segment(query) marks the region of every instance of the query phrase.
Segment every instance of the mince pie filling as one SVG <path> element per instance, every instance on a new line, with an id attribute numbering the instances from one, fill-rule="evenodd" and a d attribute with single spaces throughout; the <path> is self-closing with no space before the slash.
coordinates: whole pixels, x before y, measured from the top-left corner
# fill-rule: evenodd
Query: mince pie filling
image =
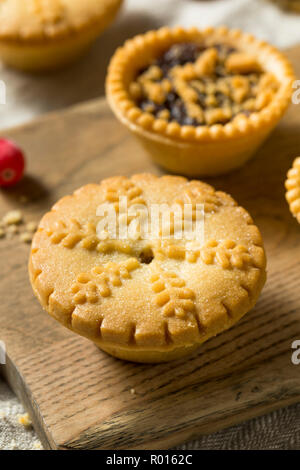
<path id="1" fill-rule="evenodd" d="M 260 111 L 270 103 L 278 89 L 278 83 L 274 75 L 262 69 L 255 57 L 230 46 L 217 44 L 212 46 L 206 47 L 192 43 L 180 43 L 174 45 L 153 63 L 139 71 L 129 88 L 130 96 L 140 109 L 155 116 L 155 118 L 184 125 L 199 126 L 204 125 L 225 124 L 231 121 L 238 115 L 242 114 L 248 116 L 252 113 Z"/>

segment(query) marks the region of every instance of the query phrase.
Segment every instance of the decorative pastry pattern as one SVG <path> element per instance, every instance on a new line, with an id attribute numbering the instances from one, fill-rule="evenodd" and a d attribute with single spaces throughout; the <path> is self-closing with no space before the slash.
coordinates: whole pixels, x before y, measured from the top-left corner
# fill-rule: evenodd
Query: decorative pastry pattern
<path id="1" fill-rule="evenodd" d="M 124 240 L 102 240 L 98 237 L 95 224 L 91 222 L 84 225 L 82 225 L 75 219 L 71 219 L 69 223 L 62 221 L 57 222 L 52 230 L 47 232 L 52 244 L 61 244 L 65 247 L 71 249 L 80 244 L 81 247 L 87 250 L 93 251 L 94 250 L 100 253 L 108 253 L 115 250 L 129 254 L 132 250 L 130 243 Z"/>
<path id="2" fill-rule="evenodd" d="M 194 263 L 200 260 L 207 265 L 217 264 L 224 269 L 231 269 L 235 268 L 240 269 L 246 269 L 250 266 L 259 268 L 254 257 L 249 250 L 243 244 L 238 244 L 232 240 L 228 239 L 220 241 L 211 239 L 199 248 L 193 247 L 190 248 L 186 245 L 176 244 L 170 240 L 165 240 L 156 245 L 156 250 L 157 256 L 180 260 L 186 260 L 191 263 Z"/>
<path id="3" fill-rule="evenodd" d="M 292 168 L 288 171 L 286 183 L 285 184 L 287 192 L 286 193 L 286 198 L 292 213 L 297 219 L 300 224 L 300 157 L 295 159 Z"/>
<path id="4" fill-rule="evenodd" d="M 141 188 L 128 179 L 120 177 L 116 181 L 112 182 L 109 186 L 105 188 L 105 200 L 109 203 L 113 203 L 117 213 L 119 210 L 119 198 L 123 196 L 127 198 L 127 206 L 129 207 L 140 204 L 142 205 L 146 205 L 145 201 L 143 197 L 143 192 Z"/>
<path id="5" fill-rule="evenodd" d="M 190 182 L 187 189 L 185 189 L 179 197 L 175 199 L 175 203 L 179 204 L 181 207 L 185 204 L 192 204 L 193 220 L 197 219 L 196 218 L 197 212 L 197 204 L 199 205 L 203 204 L 203 206 L 205 213 L 211 213 L 215 212 L 219 209 L 222 204 L 221 199 L 217 196 L 216 192 L 211 190 L 207 185 L 198 183 L 194 185 L 192 181 L 191 184 Z"/>
<path id="6" fill-rule="evenodd" d="M 76 219 L 72 218 L 69 222 L 65 222 L 61 220 L 55 223 L 54 229 L 47 233 L 50 238 L 52 244 L 62 244 L 64 247 L 72 249 L 79 243 L 83 241 L 86 249 L 89 249 L 96 246 L 99 241 L 96 235 L 96 228 L 94 224 L 87 224 L 84 226 L 79 223 Z"/>
<path id="7" fill-rule="evenodd" d="M 112 296 L 112 289 L 116 287 L 120 287 L 124 281 L 131 278 L 131 272 L 137 269 L 140 265 L 137 259 L 131 258 L 122 263 L 118 263 L 110 262 L 103 266 L 95 266 L 90 272 L 79 274 L 76 281 L 71 288 L 74 304 L 80 304 L 89 303 L 93 304 L 98 302 L 102 298 Z"/>
<path id="8" fill-rule="evenodd" d="M 143 228 L 142 215 L 140 211 L 143 208 L 143 212 L 147 211 L 147 205 L 143 196 L 143 192 L 141 188 L 129 180 L 121 177 L 110 185 L 105 190 L 105 201 L 109 204 L 113 204 L 117 216 L 116 225 L 116 230 L 118 234 L 120 231 L 120 227 L 123 226 L 127 231 L 129 239 L 137 240 L 143 237 Z M 122 202 L 126 202 L 126 207 L 122 207 Z M 131 229 L 127 229 L 131 224 Z M 102 243 L 103 247 L 106 243 Z"/>
<path id="9" fill-rule="evenodd" d="M 195 311 L 195 293 L 186 286 L 186 282 L 176 274 L 171 272 L 165 272 L 161 271 L 161 272 L 153 274 L 150 279 L 152 286 L 152 290 L 155 294 L 155 304 L 162 308 L 162 312 L 164 316 L 169 317 L 175 316 L 181 319 L 185 319 L 188 313 Z"/>
<path id="10" fill-rule="evenodd" d="M 202 244 L 198 241 L 190 243 L 186 240 L 176 240 L 172 238 L 175 228 L 175 215 L 171 212 L 169 226 L 171 238 L 155 240 L 147 240 L 148 247 L 157 260 L 167 258 L 176 260 L 185 260 L 191 263 L 200 261 L 207 265 L 213 264 L 218 265 L 224 269 L 246 269 L 250 266 L 257 266 L 257 261 L 252 251 L 248 248 L 229 239 L 221 240 L 210 239 Z M 135 240 L 101 239 L 98 236 L 95 223 L 90 222 L 83 225 L 73 218 L 67 223 L 63 221 L 56 222 L 54 228 L 47 232 L 52 244 L 61 244 L 65 247 L 71 249 L 78 245 L 84 249 L 101 253 L 118 252 L 133 256 Z M 230 197 L 222 193 L 217 193 L 208 185 L 197 182 L 190 182 L 178 197 L 174 199 L 174 203 L 182 207 L 186 204 L 191 204 L 192 208 L 190 222 L 194 222 L 198 211 L 197 204 L 203 205 L 206 213 L 214 213 L 220 209 L 223 204 L 236 204 Z M 134 204 L 146 205 L 142 189 L 126 179 L 121 178 L 105 188 L 105 201 L 114 204 L 117 214 L 119 210 L 119 200 L 120 196 L 126 196 L 128 201 L 128 209 Z M 182 214 L 181 223 L 185 222 Z"/>
<path id="11" fill-rule="evenodd" d="M 202 261 L 206 264 L 217 264 L 224 269 L 230 269 L 234 268 L 241 269 L 246 269 L 250 265 L 254 266 L 254 260 L 249 251 L 243 244 L 238 244 L 234 241 L 228 239 L 220 242 L 218 242 L 215 240 L 211 240 L 206 243 L 203 248 L 200 252 L 200 257 Z"/>
<path id="12" fill-rule="evenodd" d="M 175 242 L 169 239 L 166 239 L 148 244 L 157 257 L 164 257 L 172 259 L 184 260 L 193 263 L 199 260 L 208 265 L 213 264 L 219 265 L 224 269 L 233 269 L 231 268 L 245 269 L 250 265 L 255 266 L 255 260 L 248 248 L 229 239 L 219 241 L 211 239 L 198 248 L 189 248 L 186 243 Z M 69 226 L 63 222 L 59 223 L 56 231 L 48 233 L 53 244 L 57 244 L 61 243 L 64 247 L 71 249 L 80 243 L 81 247 L 88 250 L 95 250 L 101 253 L 108 253 L 114 251 L 129 254 L 133 254 L 133 249 L 132 242 L 119 240 L 99 240 L 96 233 L 95 225 L 90 223 L 83 227 L 77 221 L 73 219 Z"/>
<path id="13" fill-rule="evenodd" d="M 104 181 L 99 185 L 87 185 L 55 205 L 52 211 L 43 218 L 33 240 L 29 270 L 33 288 L 39 300 L 50 314 L 76 332 L 91 339 L 100 347 L 118 357 L 139 361 L 158 361 L 175 358 L 233 324 L 254 305 L 265 281 L 265 257 L 260 235 L 247 212 L 237 206 L 233 199 L 203 183 L 170 176 L 137 175 L 128 180 L 124 178 L 112 178 Z M 120 195 L 126 195 L 129 200 L 129 209 L 134 204 L 148 204 L 160 202 L 171 207 L 175 200 L 194 205 L 199 201 L 206 205 L 207 231 L 213 238 L 204 243 L 184 238 L 134 240 L 100 239 L 96 231 L 98 202 L 111 203 L 120 211 L 119 200 Z M 222 305 L 226 306 L 228 314 L 225 319 Z M 151 197 L 151 191 L 155 191 L 155 197 Z"/>

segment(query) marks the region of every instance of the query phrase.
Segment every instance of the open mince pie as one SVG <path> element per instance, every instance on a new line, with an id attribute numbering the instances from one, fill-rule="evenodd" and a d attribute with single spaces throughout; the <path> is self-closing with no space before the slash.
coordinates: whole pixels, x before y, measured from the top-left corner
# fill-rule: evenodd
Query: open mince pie
<path id="1" fill-rule="evenodd" d="M 259 112 L 270 103 L 278 90 L 278 83 L 276 78 L 272 73 L 264 72 L 254 56 L 239 51 L 235 48 L 224 45 L 201 46 L 191 43 L 174 44 L 158 59 L 139 73 L 134 81 L 129 85 L 129 92 L 132 98 L 143 111 L 153 114 L 157 118 L 177 122 L 182 126 L 186 125 L 197 126 L 203 125 L 224 124 L 233 120 L 236 115 L 243 114 L 248 116 L 253 112 Z"/>
<path id="2" fill-rule="evenodd" d="M 233 325 L 255 305 L 265 281 L 265 255 L 261 236 L 248 213 L 228 195 L 198 181 L 187 181 L 184 177 L 164 176 L 160 178 L 150 174 L 141 174 L 129 178 L 113 177 L 96 184 L 87 185 L 59 201 L 43 218 L 33 239 L 29 268 L 32 287 L 43 308 L 58 321 L 75 332 L 88 338 L 105 351 L 119 358 L 140 362 L 161 362 L 181 357 L 195 349 L 203 342 Z M 132 209 L 144 207 L 151 213 L 151 207 L 159 204 L 184 208 L 186 203 L 191 209 L 189 218 L 182 210 L 179 219 L 171 209 L 168 220 L 169 232 L 142 232 L 141 220 Z M 124 218 L 129 230 L 132 225 L 137 228 L 124 237 L 115 236 L 99 224 L 103 219 L 98 209 L 101 204 L 110 204 L 118 214 L 118 231 Z M 198 205 L 204 215 L 204 238 L 192 238 L 186 230 L 178 238 L 178 223 L 197 222 Z M 127 199 L 127 210 L 123 212 L 120 204 L 123 197 Z"/>
<path id="3" fill-rule="evenodd" d="M 107 79 L 107 95 L 112 108 L 116 114 L 142 142 L 151 153 L 156 162 L 172 171 L 189 175 L 213 174 L 222 173 L 241 165 L 250 157 L 276 124 L 288 106 L 292 90 L 293 73 L 286 59 L 274 48 L 239 31 L 230 31 L 224 28 L 210 29 L 201 32 L 194 28 L 189 30 L 164 28 L 127 41 L 116 53 L 111 62 Z"/>

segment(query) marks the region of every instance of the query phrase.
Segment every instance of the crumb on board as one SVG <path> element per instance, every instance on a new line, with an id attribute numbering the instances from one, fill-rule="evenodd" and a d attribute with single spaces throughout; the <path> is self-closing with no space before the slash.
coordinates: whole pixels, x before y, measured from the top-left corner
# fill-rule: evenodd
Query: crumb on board
<path id="1" fill-rule="evenodd" d="M 22 212 L 19 210 L 13 210 L 6 213 L 2 219 L 0 219 L 0 240 L 6 237 L 11 240 L 15 234 L 20 234 L 19 238 L 21 242 L 26 243 L 31 243 L 33 236 L 33 234 L 37 231 L 38 225 L 35 221 L 30 221 L 25 224 L 24 218 Z"/>
<path id="2" fill-rule="evenodd" d="M 29 232 L 35 232 L 37 229 L 37 223 L 35 222 L 31 222 L 33 221 L 29 222 L 26 225 L 26 230 Z"/>
<path id="3" fill-rule="evenodd" d="M 18 233 L 19 230 L 17 225 L 16 224 L 12 224 L 8 226 L 6 230 L 7 233 L 10 234 L 14 234 Z"/>
<path id="4" fill-rule="evenodd" d="M 18 416 L 18 420 L 19 424 L 23 425 L 25 428 L 29 428 L 32 427 L 32 422 L 28 413 L 24 413 L 26 414 L 20 415 Z"/>
<path id="5" fill-rule="evenodd" d="M 5 225 L 13 225 L 21 223 L 23 218 L 22 214 L 20 210 L 12 210 L 5 214 L 5 215 L 2 220 Z"/>
<path id="6" fill-rule="evenodd" d="M 24 242 L 25 243 L 31 243 L 33 235 L 31 235 L 33 234 L 28 232 L 24 232 L 22 233 L 21 233 L 20 237 L 20 241 Z"/>
<path id="7" fill-rule="evenodd" d="M 136 391 L 133 387 L 132 389 L 131 387 L 130 392 L 132 395 L 136 394 Z"/>

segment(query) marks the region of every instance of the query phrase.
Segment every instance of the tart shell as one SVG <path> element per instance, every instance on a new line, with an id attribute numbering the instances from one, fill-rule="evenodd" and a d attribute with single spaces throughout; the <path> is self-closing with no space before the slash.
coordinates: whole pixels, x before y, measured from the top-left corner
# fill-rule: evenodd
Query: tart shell
<path id="1" fill-rule="evenodd" d="M 215 28 L 208 28 L 202 31 L 195 28 L 186 30 L 180 27 L 171 29 L 165 26 L 159 30 L 140 35 L 125 42 L 124 46 L 117 50 L 110 63 L 106 84 L 108 102 L 117 117 L 139 140 L 157 163 L 166 169 L 189 176 L 209 176 L 225 173 L 241 166 L 251 157 L 277 124 L 290 103 L 294 76 L 292 68 L 285 56 L 272 46 L 238 30 L 229 30 L 225 27 Z M 255 112 L 249 116 L 239 115 L 226 125 L 217 124 L 210 126 L 182 126 L 175 122 L 167 122 L 141 110 L 131 98 L 128 89 L 138 70 L 149 64 L 164 51 L 175 43 L 195 41 L 207 44 L 222 43 L 234 46 L 238 45 L 241 50 L 254 55 L 265 70 L 273 73 L 278 80 L 279 88 L 272 102 L 259 112 Z"/>

